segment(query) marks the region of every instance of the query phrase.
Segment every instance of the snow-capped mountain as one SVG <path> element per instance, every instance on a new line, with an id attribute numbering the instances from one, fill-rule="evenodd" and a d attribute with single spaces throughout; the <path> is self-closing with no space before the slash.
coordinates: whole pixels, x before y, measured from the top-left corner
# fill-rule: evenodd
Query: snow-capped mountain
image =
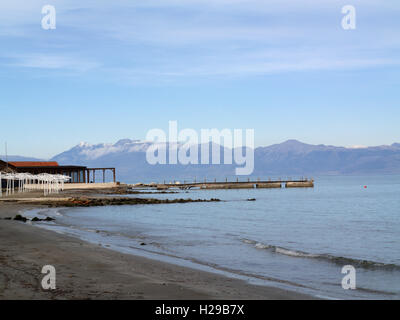
<path id="1" fill-rule="evenodd" d="M 60 163 L 65 163 L 76 164 L 84 162 L 88 162 L 93 161 L 102 157 L 106 157 L 112 154 L 123 154 L 135 152 L 146 152 L 147 148 L 152 144 L 149 142 L 142 142 L 139 140 L 122 139 L 114 144 L 109 144 L 103 143 L 92 145 L 85 142 L 82 142 L 77 145 L 69 150 L 62 153 L 54 157 L 51 159 Z"/>
<path id="2" fill-rule="evenodd" d="M 254 177 L 264 177 L 282 175 L 296 175 L 300 176 L 307 175 L 330 174 L 382 174 L 400 173 L 400 143 L 385 146 L 348 148 L 323 145 L 313 145 L 300 142 L 296 140 L 289 140 L 280 144 L 256 148 L 254 153 L 255 161 Z M 221 179 L 234 176 L 236 165 L 179 165 L 152 165 L 146 162 L 146 151 L 152 143 L 137 140 L 123 139 L 113 144 L 102 143 L 93 145 L 83 142 L 51 159 L 63 164 L 85 165 L 91 167 L 117 167 L 118 180 L 127 182 L 148 181 L 159 181 L 173 179 L 187 180 L 196 178 L 201 179 Z M 220 154 L 223 160 L 223 149 Z"/>

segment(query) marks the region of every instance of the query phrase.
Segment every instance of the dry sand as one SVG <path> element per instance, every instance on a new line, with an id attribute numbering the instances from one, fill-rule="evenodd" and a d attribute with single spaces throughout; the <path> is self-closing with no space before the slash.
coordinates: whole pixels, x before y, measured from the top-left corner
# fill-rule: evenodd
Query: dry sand
<path id="1" fill-rule="evenodd" d="M 224 276 L 170 264 L 138 256 L 123 254 L 74 238 L 17 221 L 0 219 L 0 299 L 308 299 L 312 297 L 272 287 L 250 285 L 245 281 L 229 278 Z M 43 275 L 41 271 L 42 267 L 49 264 L 56 268 L 57 289 L 50 291 L 43 290 L 40 285 Z M 0 218 L 13 217 L 21 211 L 32 207 L 20 203 L 0 202 Z"/>

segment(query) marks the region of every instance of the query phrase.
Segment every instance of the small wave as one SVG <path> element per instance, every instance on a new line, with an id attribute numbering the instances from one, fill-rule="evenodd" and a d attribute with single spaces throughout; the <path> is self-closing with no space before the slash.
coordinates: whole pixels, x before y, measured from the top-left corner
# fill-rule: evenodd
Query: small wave
<path id="1" fill-rule="evenodd" d="M 99 231 L 95 229 L 83 228 L 74 228 L 76 229 L 80 229 L 87 232 L 95 233 L 99 233 Z"/>
<path id="2" fill-rule="evenodd" d="M 250 244 L 255 244 L 258 242 L 251 240 L 245 239 L 241 240 L 245 243 Z"/>
<path id="3" fill-rule="evenodd" d="M 268 250 L 275 253 L 293 257 L 312 258 L 326 261 L 341 265 L 352 265 L 356 267 L 367 269 L 400 270 L 400 266 L 395 264 L 389 264 L 367 260 L 330 255 L 331 254 L 315 254 L 297 250 L 289 249 L 282 247 L 261 243 L 253 240 L 247 239 L 242 239 L 242 242 L 253 245 L 255 248 L 260 249 Z"/>
<path id="4" fill-rule="evenodd" d="M 283 248 L 277 247 L 275 249 L 276 254 L 277 253 L 278 253 L 290 256 L 299 257 L 315 258 L 319 256 L 317 255 L 300 251 L 296 251 Z"/>
<path id="5" fill-rule="evenodd" d="M 380 290 L 366 288 L 357 286 L 357 290 L 369 293 L 378 294 L 388 295 L 390 296 L 394 296 L 398 293 L 388 291 L 384 291 Z"/>
<path id="6" fill-rule="evenodd" d="M 256 243 L 254 246 L 258 249 L 271 249 L 271 246 L 270 245 L 266 245 L 261 243 Z"/>

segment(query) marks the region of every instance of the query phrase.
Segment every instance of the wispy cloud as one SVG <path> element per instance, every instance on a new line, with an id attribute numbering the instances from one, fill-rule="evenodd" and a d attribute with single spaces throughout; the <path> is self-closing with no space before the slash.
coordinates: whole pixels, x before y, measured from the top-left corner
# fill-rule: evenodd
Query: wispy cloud
<path id="1" fill-rule="evenodd" d="M 60 55 L 36 54 L 28 54 L 26 55 L 17 55 L 12 57 L 11 62 L 5 64 L 8 66 L 21 67 L 29 68 L 52 69 L 72 70 L 74 71 L 83 72 L 100 67 L 102 65 L 93 61 L 86 61 L 76 57 Z"/>
<path id="2" fill-rule="evenodd" d="M 53 0 L 57 10 L 57 29 L 49 32 L 40 29 L 40 9 L 44 2 L 39 0 L 24 5 L 25 0 L 3 1 L 0 5 L 0 38 L 5 38 L 7 48 L 16 54 L 8 61 L 7 66 L 42 69 L 101 72 L 111 79 L 137 79 L 142 77 L 143 81 L 169 78 L 173 81 L 185 77 L 244 76 L 283 72 L 300 72 L 316 70 L 367 68 L 399 64 L 395 53 L 400 49 L 400 41 L 395 35 L 400 31 L 400 22 L 394 18 L 376 23 L 382 10 L 389 12 L 400 11 L 400 6 L 397 1 L 387 0 L 384 5 L 378 0 L 354 0 L 354 4 L 359 7 L 358 30 L 347 32 L 340 28 L 341 6 L 348 3 L 342 0 L 329 0 L 318 2 L 311 0 L 185 0 L 110 1 L 102 0 L 90 0 L 83 2 L 75 0 Z M 26 44 L 14 48 L 12 38 L 25 36 Z M 63 53 L 60 48 L 74 55 Z M 375 40 L 371 42 L 371 34 Z"/>

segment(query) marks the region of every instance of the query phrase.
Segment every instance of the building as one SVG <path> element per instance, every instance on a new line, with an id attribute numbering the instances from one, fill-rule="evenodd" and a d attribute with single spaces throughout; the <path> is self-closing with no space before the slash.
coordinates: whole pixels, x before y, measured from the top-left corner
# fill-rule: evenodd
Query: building
<path id="1" fill-rule="evenodd" d="M 0 171 L 7 172 L 16 172 L 36 174 L 46 173 L 51 174 L 59 174 L 71 177 L 70 183 L 95 183 L 95 175 L 96 171 L 102 171 L 103 175 L 103 183 L 106 179 L 106 171 L 108 170 L 112 171 L 113 175 L 113 182 L 116 183 L 116 172 L 115 168 L 87 168 L 86 166 L 66 165 L 60 165 L 56 162 L 46 161 L 13 161 L 7 162 L 0 160 Z"/>

